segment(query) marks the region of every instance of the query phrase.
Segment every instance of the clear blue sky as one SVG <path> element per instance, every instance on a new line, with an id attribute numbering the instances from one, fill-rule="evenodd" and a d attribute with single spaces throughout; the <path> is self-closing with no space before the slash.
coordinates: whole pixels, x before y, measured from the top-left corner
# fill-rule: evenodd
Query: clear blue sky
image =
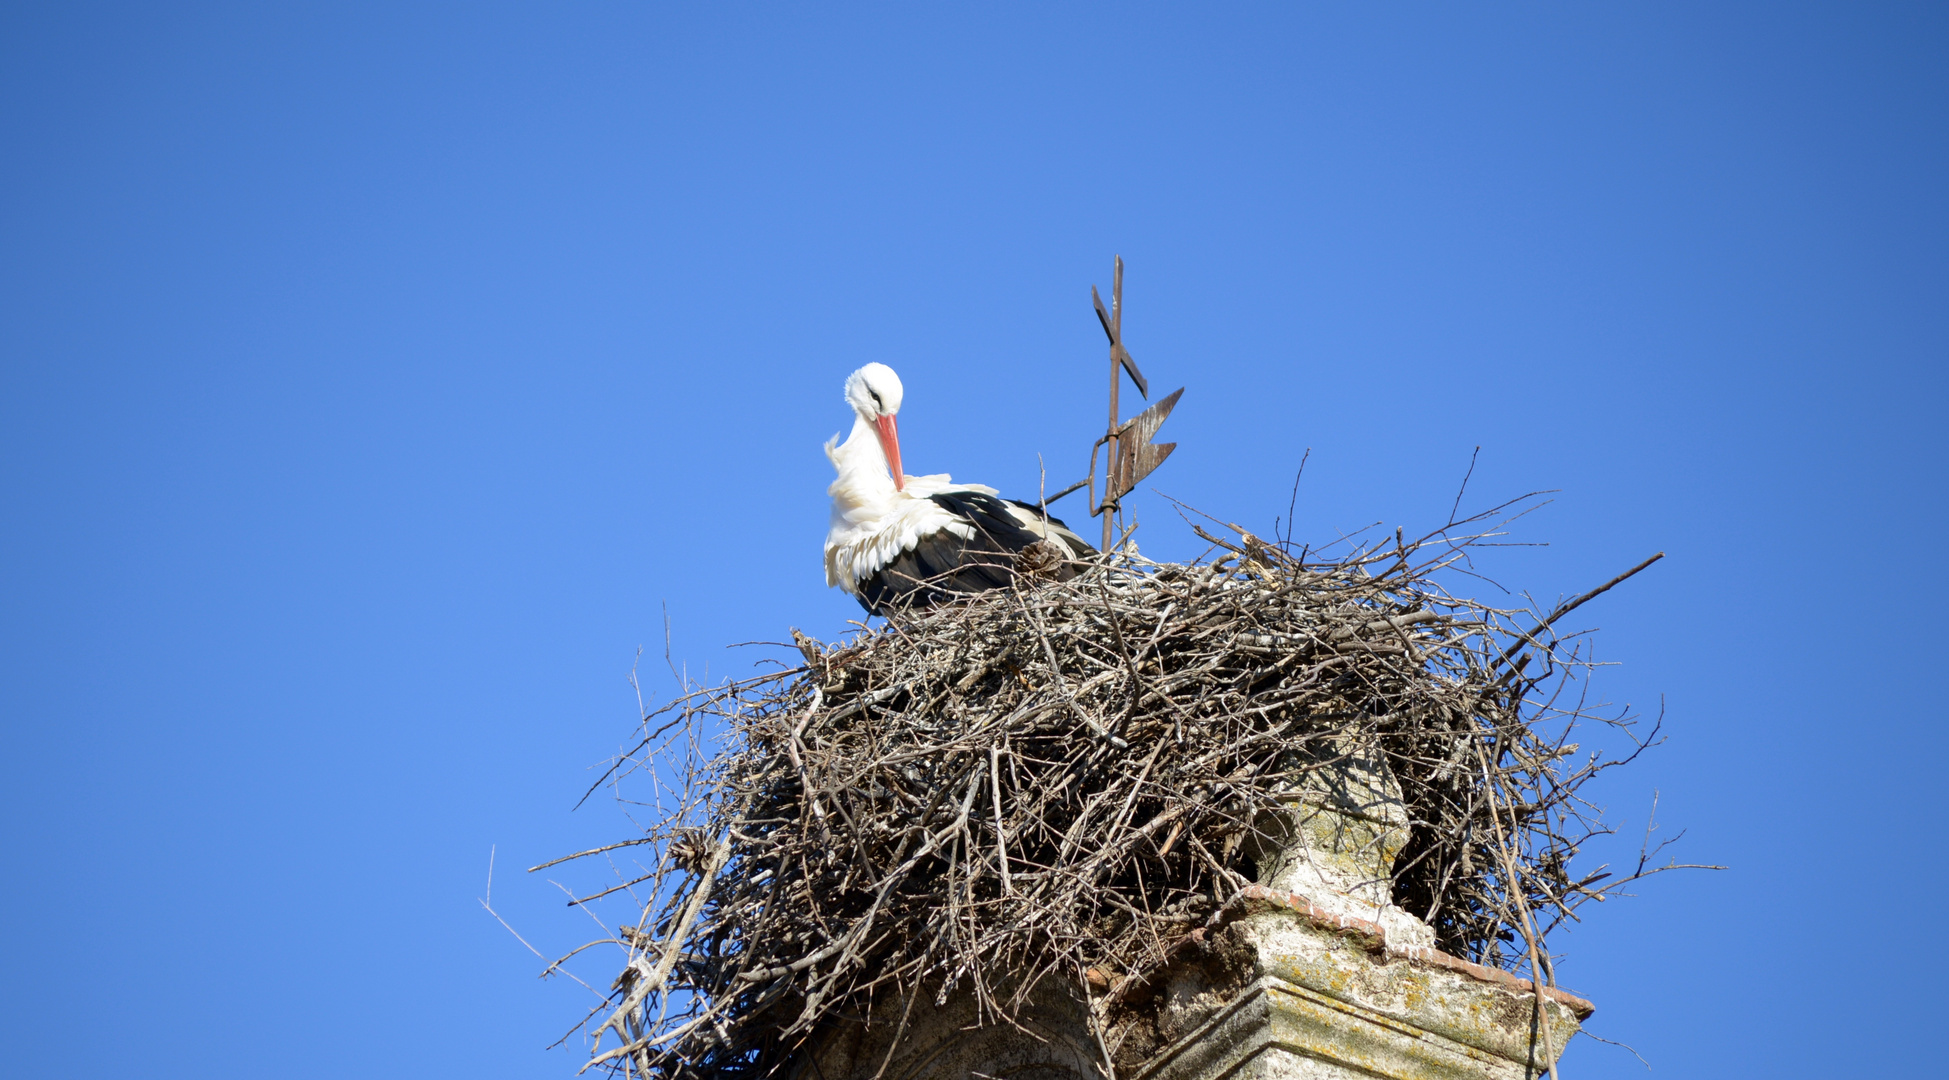
<path id="1" fill-rule="evenodd" d="M 495 905 L 544 950 L 571 947 L 593 928 L 524 867 L 626 829 L 612 804 L 569 807 L 632 726 L 634 653 L 659 693 L 665 604 L 677 662 L 713 675 L 750 670 L 743 639 L 839 633 L 858 610 L 821 582 L 826 437 L 848 424 L 839 381 L 868 359 L 894 364 L 909 388 L 901 425 L 910 469 L 1033 491 L 1039 452 L 1065 483 L 1102 424 L 1103 345 L 1086 296 L 1126 256 L 1129 344 L 1158 388 L 1187 385 L 1158 489 L 1262 529 L 1285 512 L 1294 468 L 1309 446 L 1297 534 L 1439 521 L 1477 444 L 1473 497 L 1562 489 L 1493 567 L 1503 582 L 1554 599 L 1664 549 L 1666 562 L 1580 613 L 1600 627 L 1606 697 L 1666 713 L 1670 743 L 1605 792 L 1614 814 L 1636 829 L 1655 788 L 1687 854 L 1734 869 L 1653 883 L 1564 939 L 1563 982 L 1600 1003 L 1593 1030 L 1638 1046 L 1661 1076 L 1927 1074 L 1944 1002 L 1941 645 L 1945 355 L 1949 352 L 1949 16 L 1931 4 L 1128 7 L 625 5 L 10 5 L 0 17 L 0 596 L 0 816 L 6 966 L 0 1072 L 22 1076 L 571 1076 L 579 1057 L 542 1050 L 586 1007 L 478 908 L 496 844 Z M 1136 500 L 1146 553 L 1181 558 L 1199 546 L 1153 494 Z M 1568 1077 L 1643 1076 L 1630 1054 L 1585 1041 L 1565 1061 Z"/>

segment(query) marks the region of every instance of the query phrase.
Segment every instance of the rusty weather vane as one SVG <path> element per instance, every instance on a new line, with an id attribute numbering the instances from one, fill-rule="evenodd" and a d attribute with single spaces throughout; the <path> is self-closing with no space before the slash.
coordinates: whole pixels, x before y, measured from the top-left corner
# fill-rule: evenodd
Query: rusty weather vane
<path id="1" fill-rule="evenodd" d="M 1128 421 L 1119 423 L 1119 393 L 1122 374 L 1127 372 L 1142 396 L 1148 400 L 1147 381 L 1123 343 L 1122 314 L 1123 259 L 1115 256 L 1112 301 L 1107 311 L 1095 286 L 1090 289 L 1095 311 L 1109 341 L 1110 368 L 1108 429 L 1093 448 L 1089 480 L 1093 516 L 1103 516 L 1103 550 L 1109 552 L 1113 538 L 1113 515 L 1119 510 L 1121 499 L 1166 459 L 1175 448 L 1175 443 L 1154 444 L 1150 441 L 1171 412 L 1183 392 L 1181 387 Z M 1103 496 L 1100 502 L 1095 496 L 1097 448 L 1108 447 Z"/>
<path id="2" fill-rule="evenodd" d="M 1181 387 L 1128 421 L 1119 422 L 1119 394 L 1122 375 L 1127 372 L 1141 395 L 1148 399 L 1148 382 L 1123 343 L 1122 308 L 1123 259 L 1116 255 L 1111 305 L 1106 309 L 1094 284 L 1090 291 L 1097 318 L 1110 342 L 1109 418 L 1106 433 L 1093 444 L 1089 475 L 1041 501 L 1044 507 L 1084 487 L 1090 488 L 1091 516 L 1103 516 L 1103 551 L 1109 551 L 1114 535 L 1113 520 L 1123 498 L 1174 451 L 1176 443 L 1153 444 L 1151 440 L 1171 412 L 1183 392 Z M 1097 469 L 1098 452 L 1108 446 L 1107 464 L 1100 478 Z M 1095 487 L 1101 478 L 1105 493 L 1099 502 Z"/>

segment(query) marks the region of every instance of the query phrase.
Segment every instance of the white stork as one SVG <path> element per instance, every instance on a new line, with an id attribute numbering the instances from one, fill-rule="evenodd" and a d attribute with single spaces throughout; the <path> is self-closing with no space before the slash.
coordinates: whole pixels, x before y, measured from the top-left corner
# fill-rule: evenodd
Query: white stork
<path id="1" fill-rule="evenodd" d="M 896 419 L 904 393 L 899 377 L 885 364 L 870 363 L 848 376 L 843 392 L 857 419 L 843 444 L 836 435 L 824 448 L 838 475 L 828 490 L 832 498 L 831 526 L 824 547 L 826 581 L 853 594 L 870 613 L 881 614 L 906 605 L 926 606 L 963 594 L 1008 586 L 1020 569 L 1048 568 L 1062 581 L 1077 573 L 1068 561 L 1095 554 L 1095 549 L 1035 504 L 999 499 L 996 489 L 976 484 L 954 484 L 948 474 L 912 477 L 902 473 Z"/>

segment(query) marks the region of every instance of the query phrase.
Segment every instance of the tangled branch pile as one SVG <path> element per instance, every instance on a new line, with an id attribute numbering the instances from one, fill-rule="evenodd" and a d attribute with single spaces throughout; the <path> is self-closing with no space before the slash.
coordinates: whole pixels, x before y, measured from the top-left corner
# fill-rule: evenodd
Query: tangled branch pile
<path id="1" fill-rule="evenodd" d="M 694 693 L 647 720 L 643 741 L 618 766 L 651 773 L 663 818 L 615 848 L 648 847 L 631 882 L 641 910 L 618 937 L 629 955 L 595 1035 L 594 1062 L 647 1078 L 767 1076 L 833 1019 L 876 1015 L 892 1020 L 954 988 L 971 988 L 990 1015 L 1006 1017 L 1048 973 L 1141 972 L 1255 877 L 1253 831 L 1309 771 L 1330 763 L 1347 741 L 1381 748 L 1402 789 L 1413 827 L 1391 883 L 1394 902 L 1432 925 L 1444 950 L 1487 965 L 1524 966 L 1530 942 L 1606 891 L 1606 872 L 1572 872 L 1580 844 L 1606 829 L 1577 789 L 1617 760 L 1578 753 L 1569 736 L 1583 719 L 1630 728 L 1629 717 L 1589 714 L 1562 692 L 1587 660 L 1551 624 L 1598 589 L 1549 613 L 1495 609 L 1449 595 L 1433 579 L 1469 547 L 1444 535 L 1322 563 L 1240 533 L 1215 562 L 1172 566 L 1120 555 L 1065 583 L 1030 583 L 914 614 L 830 649 L 800 637 L 805 666 Z M 721 754 L 705 753 L 713 730 L 729 741 Z"/>

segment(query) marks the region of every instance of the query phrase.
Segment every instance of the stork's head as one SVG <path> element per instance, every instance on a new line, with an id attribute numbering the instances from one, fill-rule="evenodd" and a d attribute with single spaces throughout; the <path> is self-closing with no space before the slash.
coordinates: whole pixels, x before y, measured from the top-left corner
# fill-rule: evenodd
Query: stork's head
<path id="1" fill-rule="evenodd" d="M 874 427 L 896 490 L 904 487 L 895 416 L 900 409 L 903 393 L 901 381 L 892 369 L 882 363 L 868 363 L 851 374 L 845 383 L 845 396 L 860 418 Z"/>

